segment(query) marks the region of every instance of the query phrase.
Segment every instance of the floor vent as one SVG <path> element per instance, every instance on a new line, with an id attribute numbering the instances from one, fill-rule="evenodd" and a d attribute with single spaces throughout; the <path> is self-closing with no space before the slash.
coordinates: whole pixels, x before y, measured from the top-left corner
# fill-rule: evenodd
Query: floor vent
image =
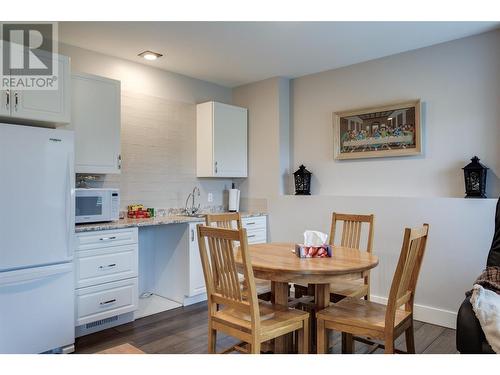
<path id="1" fill-rule="evenodd" d="M 118 316 L 114 316 L 112 317 L 100 320 L 86 324 L 85 328 L 88 329 L 105 324 L 113 322 L 118 320 Z"/>
<path id="2" fill-rule="evenodd" d="M 130 312 L 128 313 L 122 314 L 87 323 L 80 325 L 75 328 L 75 337 L 80 337 L 110 328 L 130 322 L 134 320 L 134 312 Z"/>

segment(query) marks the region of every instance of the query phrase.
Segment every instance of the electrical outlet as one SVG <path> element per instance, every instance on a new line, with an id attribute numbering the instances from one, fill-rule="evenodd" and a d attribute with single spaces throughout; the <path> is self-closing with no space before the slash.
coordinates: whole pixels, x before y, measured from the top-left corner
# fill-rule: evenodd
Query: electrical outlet
<path id="1" fill-rule="evenodd" d="M 208 202 L 211 203 L 213 202 L 213 193 L 208 193 L 207 198 Z"/>

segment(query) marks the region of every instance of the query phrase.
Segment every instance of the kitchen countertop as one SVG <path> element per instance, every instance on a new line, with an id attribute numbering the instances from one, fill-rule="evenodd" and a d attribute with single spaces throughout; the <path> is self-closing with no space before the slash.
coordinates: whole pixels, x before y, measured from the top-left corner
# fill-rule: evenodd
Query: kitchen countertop
<path id="1" fill-rule="evenodd" d="M 133 219 L 127 218 L 116 221 L 100 223 L 76 224 L 75 229 L 75 233 L 93 231 L 97 231 L 135 227 L 140 227 L 173 224 L 178 224 L 196 222 L 204 222 L 204 218 L 200 217 L 193 217 L 181 215 L 169 215 L 165 216 L 143 219 Z M 267 216 L 267 213 L 257 212 L 240 212 L 242 218 L 248 217 Z"/>

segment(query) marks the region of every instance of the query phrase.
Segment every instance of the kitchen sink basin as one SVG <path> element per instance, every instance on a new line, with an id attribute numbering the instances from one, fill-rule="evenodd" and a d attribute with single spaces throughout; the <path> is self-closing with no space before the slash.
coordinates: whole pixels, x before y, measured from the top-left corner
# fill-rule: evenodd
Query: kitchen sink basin
<path id="1" fill-rule="evenodd" d="M 207 215 L 205 214 L 191 214 L 183 213 L 178 215 L 179 216 L 189 217 L 198 218 L 203 218 Z"/>

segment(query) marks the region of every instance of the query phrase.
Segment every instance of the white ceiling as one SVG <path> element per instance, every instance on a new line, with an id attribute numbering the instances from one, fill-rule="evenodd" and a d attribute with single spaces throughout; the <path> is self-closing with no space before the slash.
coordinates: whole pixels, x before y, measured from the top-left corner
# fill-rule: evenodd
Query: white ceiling
<path id="1" fill-rule="evenodd" d="M 189 76 L 231 87 L 276 76 L 296 77 L 358 63 L 488 31 L 500 27 L 500 22 L 61 22 L 59 26 L 60 40 L 66 43 Z M 163 58 L 153 62 L 142 59 L 136 55 L 146 49 L 164 54 Z"/>

